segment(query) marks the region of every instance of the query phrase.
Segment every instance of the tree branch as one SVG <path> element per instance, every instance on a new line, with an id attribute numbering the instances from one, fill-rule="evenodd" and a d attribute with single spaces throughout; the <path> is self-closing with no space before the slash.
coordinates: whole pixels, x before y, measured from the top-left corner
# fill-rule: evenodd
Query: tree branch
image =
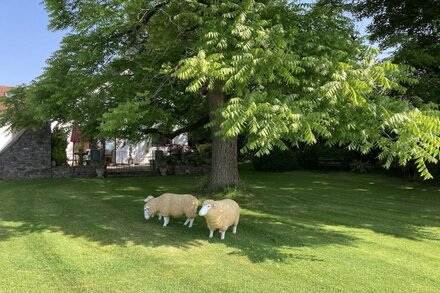
<path id="1" fill-rule="evenodd" d="M 127 34 L 130 35 L 134 44 L 139 43 L 140 43 L 139 39 L 139 33 L 142 27 L 147 24 L 154 15 L 161 10 L 164 6 L 168 5 L 171 1 L 172 0 L 167 0 L 156 5 L 149 9 L 142 9 L 139 14 L 138 17 L 138 22 L 132 28 L 127 31 Z"/>
<path id="2" fill-rule="evenodd" d="M 170 2 L 170 0 L 168 0 L 158 4 L 151 9 L 146 9 L 142 11 L 142 15 L 139 19 L 139 23 L 141 24 L 145 24 L 163 7 L 169 4 Z M 140 24 L 139 26 L 141 26 Z"/>
<path id="3" fill-rule="evenodd" d="M 193 123 L 174 131 L 169 133 L 166 133 L 157 128 L 149 128 L 141 130 L 143 134 L 156 134 L 160 135 L 169 139 L 172 139 L 181 134 L 189 131 L 197 129 L 203 126 L 209 122 L 209 115 L 205 115 Z"/>

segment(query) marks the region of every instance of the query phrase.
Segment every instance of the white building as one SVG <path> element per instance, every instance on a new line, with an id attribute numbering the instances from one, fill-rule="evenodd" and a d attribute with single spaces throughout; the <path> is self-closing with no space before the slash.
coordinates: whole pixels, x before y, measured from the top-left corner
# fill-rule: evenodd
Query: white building
<path id="1" fill-rule="evenodd" d="M 9 133 L 8 127 L 4 127 L 0 128 L 0 151 L 12 140 L 13 136 L 10 132 Z M 0 112 L 4 109 L 4 107 L 1 102 L 1 99 L 5 97 L 6 96 L 6 92 L 13 88 L 12 87 L 4 86 L 0 86 Z"/>
<path id="2" fill-rule="evenodd" d="M 6 145 L 10 142 L 12 138 L 12 134 L 8 131 L 7 127 L 4 127 L 0 128 L 0 153 Z"/>
<path id="3" fill-rule="evenodd" d="M 116 153 L 116 164 L 130 164 L 130 151 L 131 153 L 132 164 L 140 164 L 138 165 L 148 164 L 150 159 L 154 158 L 154 152 L 157 150 L 162 150 L 166 155 L 169 150 L 167 146 L 153 146 L 150 140 L 145 140 L 135 144 L 131 144 L 125 141 L 117 144 Z M 171 142 L 172 145 L 188 145 L 188 135 L 185 133 L 174 138 Z M 114 149 L 114 143 L 113 146 Z"/>

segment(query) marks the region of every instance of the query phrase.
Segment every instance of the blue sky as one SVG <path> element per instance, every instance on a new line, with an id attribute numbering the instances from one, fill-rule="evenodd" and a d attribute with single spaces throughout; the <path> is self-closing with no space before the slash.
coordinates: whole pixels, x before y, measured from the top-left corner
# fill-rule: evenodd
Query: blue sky
<path id="1" fill-rule="evenodd" d="M 45 61 L 52 55 L 50 54 L 59 48 L 59 44 L 65 32 L 50 32 L 47 27 L 49 22 L 47 14 L 40 0 L 0 0 L 1 23 L 0 24 L 0 85 L 16 86 L 22 84 L 27 84 L 42 73 L 45 65 Z M 364 21 L 357 24 L 357 28 L 364 33 L 368 21 Z"/>
<path id="2" fill-rule="evenodd" d="M 50 57 L 51 53 L 59 48 L 60 41 L 64 33 L 62 32 L 52 32 L 47 29 L 48 19 L 47 14 L 39 0 L 0 0 L 0 69 L 0 85 L 4 85 L 15 86 L 24 83 L 28 83 L 41 74 L 45 65 L 45 60 Z"/>

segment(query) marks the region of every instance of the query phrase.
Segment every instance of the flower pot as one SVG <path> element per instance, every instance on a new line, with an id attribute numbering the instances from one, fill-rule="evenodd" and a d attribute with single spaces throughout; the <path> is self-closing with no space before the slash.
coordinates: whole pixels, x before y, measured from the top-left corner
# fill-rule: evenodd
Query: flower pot
<path id="1" fill-rule="evenodd" d="M 104 168 L 97 168 L 96 171 L 97 177 L 100 178 L 104 178 L 104 174 L 105 170 Z"/>
<path id="2" fill-rule="evenodd" d="M 160 174 L 163 176 L 166 176 L 167 168 L 168 167 L 159 167 Z"/>

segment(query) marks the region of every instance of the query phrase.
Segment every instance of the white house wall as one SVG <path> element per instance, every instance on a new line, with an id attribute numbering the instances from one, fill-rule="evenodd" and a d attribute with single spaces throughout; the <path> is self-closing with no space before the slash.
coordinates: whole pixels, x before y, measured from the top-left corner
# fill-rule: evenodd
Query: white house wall
<path id="1" fill-rule="evenodd" d="M 177 136 L 172 140 L 172 144 L 181 145 L 188 145 L 188 137 L 187 133 L 182 133 L 184 134 L 181 134 Z"/>
<path id="2" fill-rule="evenodd" d="M 141 164 L 139 165 L 149 164 L 149 160 L 154 158 L 154 154 L 155 150 L 162 150 L 165 154 L 168 150 L 168 147 L 162 146 L 158 147 L 154 146 L 154 148 L 149 141 L 143 141 L 136 144 L 132 145 L 132 154 L 133 164 Z M 128 164 L 129 162 L 130 146 L 126 145 L 123 147 L 117 148 L 116 153 L 116 164 Z"/>
<path id="3" fill-rule="evenodd" d="M 149 155 L 151 152 L 151 145 L 149 141 L 142 141 L 136 144 L 132 145 L 131 144 L 132 150 L 131 154 L 134 164 L 148 164 L 150 159 Z M 130 153 L 130 145 L 127 144 L 122 147 L 116 148 L 116 164 L 128 164 L 129 157 Z"/>
<path id="4" fill-rule="evenodd" d="M 132 158 L 134 164 L 149 164 L 149 160 L 154 158 L 154 152 L 157 150 L 162 150 L 166 155 L 169 150 L 167 146 L 151 146 L 150 141 L 145 140 L 132 145 Z M 118 147 L 116 150 L 116 164 L 128 164 L 130 150 L 130 146 L 127 144 L 122 147 Z M 179 145 L 188 145 L 188 135 L 185 133 L 178 136 L 172 140 L 172 144 Z"/>

